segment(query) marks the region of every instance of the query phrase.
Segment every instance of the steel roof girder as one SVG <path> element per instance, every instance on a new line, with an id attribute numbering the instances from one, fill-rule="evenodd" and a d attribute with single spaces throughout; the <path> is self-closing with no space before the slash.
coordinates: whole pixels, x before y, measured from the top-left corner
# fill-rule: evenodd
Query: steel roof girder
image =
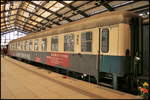
<path id="1" fill-rule="evenodd" d="M 42 17 L 42 16 L 36 14 L 29 11 L 22 8 L 20 9 L 22 10 L 29 13 L 41 18 L 48 21 L 52 21 L 50 19 Z M 54 22 L 55 24 L 60 25 L 58 22 Z"/>
<path id="2" fill-rule="evenodd" d="M 30 3 L 34 5 L 40 7 L 38 8 L 44 9 L 44 10 L 53 14 L 57 16 L 58 17 L 60 17 L 70 22 L 72 22 L 72 20 L 68 18 L 64 17 L 61 17 L 63 16 L 59 14 L 48 9 L 40 5 L 33 3 L 35 2 L 30 1 Z"/>
<path id="3" fill-rule="evenodd" d="M 62 1 L 56 1 L 71 9 L 74 11 L 75 11 L 79 14 L 80 14 L 85 17 L 89 17 L 89 15 L 82 11 L 76 8 L 75 7 L 68 4 Z"/>

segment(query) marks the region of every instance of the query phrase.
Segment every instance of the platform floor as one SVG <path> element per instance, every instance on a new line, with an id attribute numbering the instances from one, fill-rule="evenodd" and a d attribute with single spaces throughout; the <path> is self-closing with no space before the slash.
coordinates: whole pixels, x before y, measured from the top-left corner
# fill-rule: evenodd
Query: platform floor
<path id="1" fill-rule="evenodd" d="M 4 57 L 6 58 L 1 58 L 1 98 L 4 99 L 41 99 L 39 98 L 46 99 L 138 99 L 139 97 L 122 92 L 111 89 L 93 84 L 83 81 L 75 79 L 70 77 L 64 78 L 63 75 L 56 73 L 43 69 L 38 68 L 33 66 L 13 59 L 8 57 Z"/>

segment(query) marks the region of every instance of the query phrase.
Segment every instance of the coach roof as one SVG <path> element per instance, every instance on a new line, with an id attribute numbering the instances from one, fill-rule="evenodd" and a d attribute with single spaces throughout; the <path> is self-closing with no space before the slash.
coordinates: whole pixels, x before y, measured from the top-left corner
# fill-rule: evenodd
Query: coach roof
<path id="1" fill-rule="evenodd" d="M 101 14 L 99 14 L 86 18 L 82 19 L 78 21 L 72 22 L 59 26 L 57 26 L 53 28 L 46 30 L 34 33 L 32 33 L 26 36 L 19 38 L 15 40 L 13 40 L 9 43 L 13 42 L 17 42 L 17 41 L 30 39 L 37 38 L 45 36 L 60 34 L 65 33 L 77 31 L 87 29 L 98 27 L 105 26 L 113 25 L 114 24 L 125 23 L 129 23 L 129 19 L 132 17 L 140 17 L 136 14 L 131 12 L 125 11 L 112 11 L 114 12 L 109 12 Z"/>

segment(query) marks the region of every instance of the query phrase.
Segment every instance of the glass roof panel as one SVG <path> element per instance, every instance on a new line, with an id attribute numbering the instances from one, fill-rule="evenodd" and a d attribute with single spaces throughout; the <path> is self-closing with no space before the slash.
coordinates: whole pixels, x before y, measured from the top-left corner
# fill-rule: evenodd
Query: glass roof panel
<path id="1" fill-rule="evenodd" d="M 9 24 L 9 22 L 6 22 L 6 24 Z"/>
<path id="2" fill-rule="evenodd" d="M 34 12 L 35 10 L 35 6 L 30 4 L 29 5 L 27 8 L 28 11 Z"/>
<path id="3" fill-rule="evenodd" d="M 8 12 L 5 12 L 5 15 L 8 16 Z"/>
<path id="4" fill-rule="evenodd" d="M 50 10 L 54 11 L 54 12 L 62 8 L 63 6 L 64 8 L 64 5 L 60 3 L 56 3 L 55 5 L 50 8 Z"/>
<path id="5" fill-rule="evenodd" d="M 3 15 L 3 13 L 1 13 L 1 18 Z"/>
<path id="6" fill-rule="evenodd" d="M 10 6 L 9 2 L 7 5 L 6 3 L 5 9 L 8 10 L 9 10 Z"/>
<path id="7" fill-rule="evenodd" d="M 13 3 L 13 9 L 15 9 L 19 7 L 21 3 L 22 2 L 17 2 L 17 1 Z"/>
<path id="8" fill-rule="evenodd" d="M 36 25 L 38 23 L 32 22 L 33 25 Z"/>
<path id="9" fill-rule="evenodd" d="M 39 15 L 45 11 L 46 10 L 40 9 L 37 13 L 38 15 L 39 13 Z"/>
<path id="10" fill-rule="evenodd" d="M 4 24 L 5 23 L 0 24 L 3 26 Z"/>
<path id="11" fill-rule="evenodd" d="M 43 6 L 46 8 L 49 8 L 50 7 L 56 3 L 56 1 L 52 1 Z"/>
<path id="12" fill-rule="evenodd" d="M 13 20 L 15 17 L 16 16 L 12 16 L 11 15 L 10 20 Z"/>
<path id="13" fill-rule="evenodd" d="M 38 18 L 35 20 L 39 22 L 43 19 L 38 17 Z"/>
<path id="14" fill-rule="evenodd" d="M 4 22 L 4 19 L 1 19 L 1 22 Z"/>
<path id="15" fill-rule="evenodd" d="M 10 20 L 6 17 L 5 20 L 6 21 Z"/>
<path id="16" fill-rule="evenodd" d="M 4 9 L 4 5 L 1 5 L 1 11 L 5 10 Z"/>
<path id="17" fill-rule="evenodd" d="M 20 20 L 24 21 L 25 19 L 26 18 L 21 18 Z"/>
<path id="18" fill-rule="evenodd" d="M 13 10 L 15 11 L 12 11 L 12 15 L 17 14 L 17 10 Z"/>
<path id="19" fill-rule="evenodd" d="M 52 14 L 46 11 L 40 16 L 46 17 L 45 18 L 49 16 L 50 15 Z"/>
<path id="20" fill-rule="evenodd" d="M 39 4 L 43 3 L 43 1 L 31 1 L 37 4 Z"/>
<path id="21" fill-rule="evenodd" d="M 38 17 L 36 16 L 32 16 L 31 20 L 32 19 L 34 20 Z"/>
<path id="22" fill-rule="evenodd" d="M 24 14 L 22 14 L 26 17 L 29 17 L 29 13 L 28 12 L 24 12 Z"/>

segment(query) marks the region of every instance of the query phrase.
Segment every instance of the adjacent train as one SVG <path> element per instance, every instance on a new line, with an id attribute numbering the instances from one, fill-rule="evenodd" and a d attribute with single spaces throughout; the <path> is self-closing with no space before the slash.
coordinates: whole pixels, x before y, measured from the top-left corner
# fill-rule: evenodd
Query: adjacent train
<path id="1" fill-rule="evenodd" d="M 125 11 L 115 11 L 109 12 L 103 14 L 99 14 L 73 22 L 46 30 L 30 34 L 26 36 L 13 40 L 9 44 L 9 51 L 8 55 L 14 57 L 25 59 L 32 61 L 49 65 L 50 67 L 54 67 L 64 69 L 68 71 L 77 72 L 83 74 L 84 76 L 87 75 L 93 76 L 98 83 L 105 77 L 112 77 L 112 84 L 113 88 L 117 89 L 119 84 L 118 79 L 122 78 L 128 80 L 128 85 L 132 86 L 134 80 L 136 80 L 136 76 L 142 75 L 142 55 L 140 52 L 142 51 L 141 42 L 142 41 L 140 37 L 142 33 L 141 32 L 141 24 L 142 18 L 136 14 L 131 12 Z"/>

